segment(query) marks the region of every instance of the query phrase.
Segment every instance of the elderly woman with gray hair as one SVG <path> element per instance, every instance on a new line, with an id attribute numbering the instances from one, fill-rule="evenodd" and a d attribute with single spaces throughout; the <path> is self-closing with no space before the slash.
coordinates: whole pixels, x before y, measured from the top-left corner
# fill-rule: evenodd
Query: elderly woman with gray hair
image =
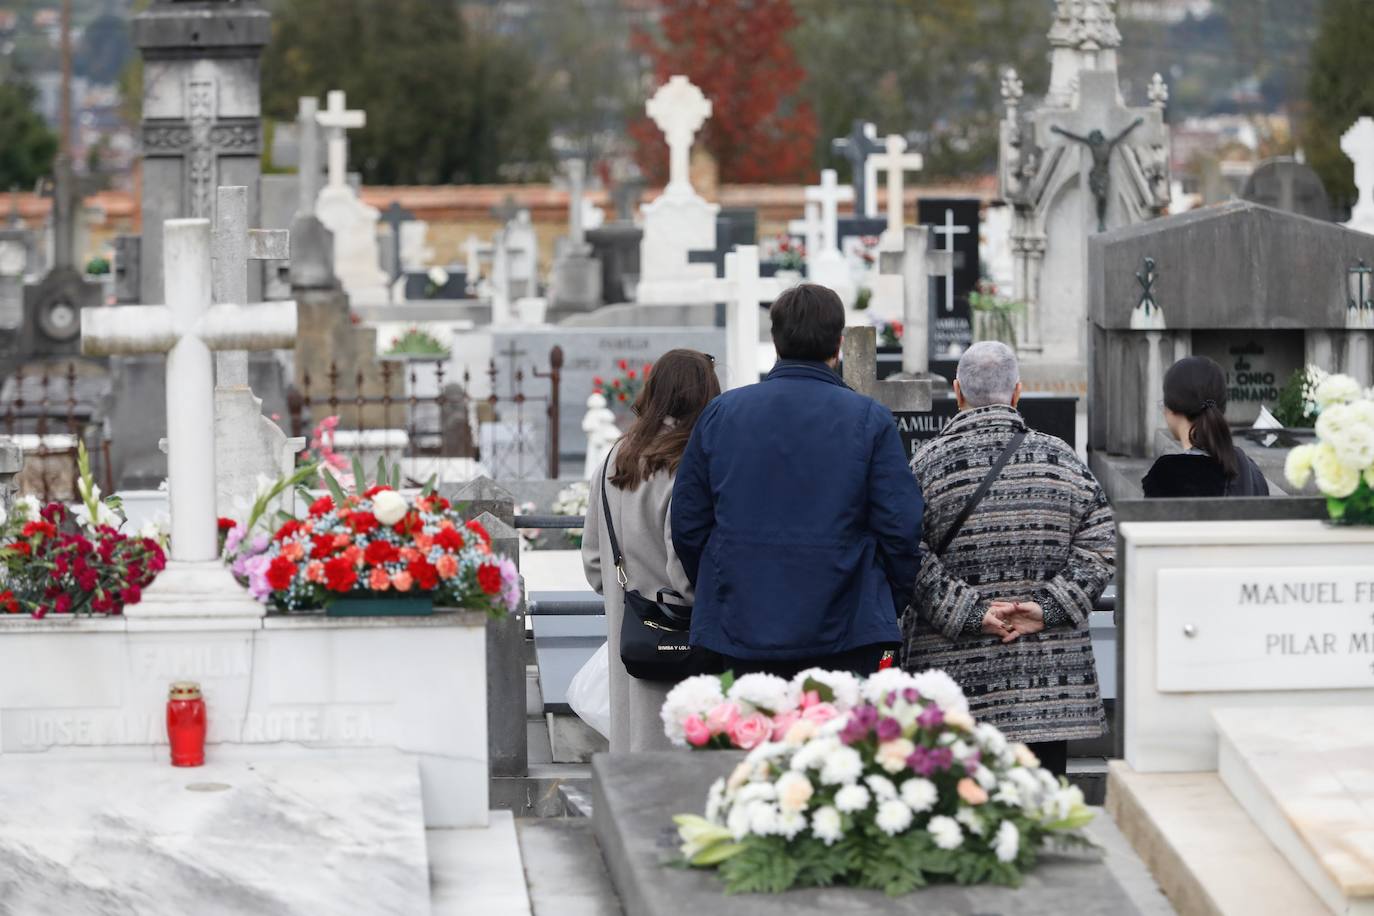
<path id="1" fill-rule="evenodd" d="M 1011 738 L 1029 743 L 1044 765 L 1060 774 L 1066 767 L 1068 739 L 1099 737 L 1105 725 L 1087 621 L 1094 602 L 1113 577 L 1115 530 L 1111 509 L 1097 481 L 1065 441 L 1029 429 L 1016 408 L 1022 391 L 1016 355 L 998 341 L 971 345 L 959 362 L 954 389 L 960 413 L 913 457 L 911 467 L 926 499 L 924 557 L 904 626 L 903 665 L 910 670 L 944 669 L 962 685 L 975 715 L 1001 729 Z"/>

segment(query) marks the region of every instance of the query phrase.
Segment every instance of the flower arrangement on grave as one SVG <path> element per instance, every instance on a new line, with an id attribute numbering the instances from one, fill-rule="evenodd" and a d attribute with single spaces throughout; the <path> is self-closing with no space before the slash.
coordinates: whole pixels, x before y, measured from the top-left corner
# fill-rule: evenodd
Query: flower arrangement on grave
<path id="1" fill-rule="evenodd" d="M 346 456 L 335 449 L 335 438 L 340 421 L 339 415 L 332 415 L 322 419 L 312 430 L 308 448 L 301 453 L 302 460 L 315 463 L 321 475 L 328 473 L 345 489 L 353 487 L 350 464 Z"/>
<path id="2" fill-rule="evenodd" d="M 120 530 L 126 522 L 118 496 L 103 497 L 92 477 L 84 444 L 78 443 L 78 460 L 80 505 L 71 510 L 57 501 L 42 507 L 31 495 L 18 499 L 0 529 L 0 566 L 3 570 L 3 587 L 0 591 L 0 610 L 9 613 L 28 613 L 39 619 L 51 614 L 119 615 L 126 606 L 140 602 L 143 591 L 166 565 L 164 545 L 156 536 L 126 535 Z"/>
<path id="3" fill-rule="evenodd" d="M 553 514 L 561 516 L 578 516 L 585 517 L 588 508 L 590 487 L 587 481 L 576 481 L 561 490 L 552 506 Z M 576 548 L 581 548 L 584 532 L 582 528 L 567 529 L 567 533 Z"/>
<path id="4" fill-rule="evenodd" d="M 437 337 L 418 327 L 412 326 L 403 333 L 393 338 L 385 355 L 392 356 L 413 356 L 447 358 L 450 351 Z"/>
<path id="5" fill-rule="evenodd" d="M 244 547 L 253 525 L 246 525 L 231 557 L 226 543 L 226 558 L 256 599 L 279 611 L 319 609 L 341 598 L 411 597 L 431 600 L 435 605 L 485 610 L 495 618 L 518 608 L 522 593 L 518 571 L 511 559 L 492 553 L 490 535 L 478 521 L 464 521 L 448 500 L 434 493 L 432 480 L 412 499 L 400 492 L 400 466 L 389 469 L 379 460 L 376 481 L 361 492 L 347 492 L 329 473 L 324 476 L 330 492 L 310 502 L 306 518 L 287 517 L 265 540 L 260 532 Z M 362 467 L 355 463 L 354 480 L 366 481 Z M 278 485 L 294 486 L 300 473 Z"/>
<path id="6" fill-rule="evenodd" d="M 1314 427 L 1319 411 L 1314 393 L 1329 374 L 1315 366 L 1308 365 L 1293 372 L 1281 390 L 1272 414 L 1287 429 L 1309 429 Z"/>
<path id="7" fill-rule="evenodd" d="M 1013 348 L 1017 347 L 1016 318 L 1025 311 L 1026 304 L 1000 295 L 997 285 L 989 280 L 983 279 L 978 282 L 974 291 L 969 294 L 968 300 L 977 322 L 979 340 L 997 340 L 1005 343 Z"/>
<path id="8" fill-rule="evenodd" d="M 85 274 L 89 276 L 103 276 L 109 274 L 111 267 L 110 260 L 102 256 L 96 256 L 89 259 L 85 266 Z"/>
<path id="9" fill-rule="evenodd" d="M 652 363 L 644 363 L 641 369 L 634 369 L 627 359 L 620 359 L 617 364 L 619 373 L 608 381 L 599 376 L 593 378 L 593 393 L 603 394 L 612 410 L 623 411 L 629 410 L 652 369 Z"/>
<path id="10" fill-rule="evenodd" d="M 875 323 L 879 347 L 900 347 L 904 332 L 904 324 L 898 320 L 891 320 L 877 319 Z"/>
<path id="11" fill-rule="evenodd" d="M 426 278 L 426 285 L 424 293 L 425 298 L 435 298 L 449 284 L 450 276 L 447 270 L 440 266 L 434 266 L 428 270 Z"/>
<path id="12" fill-rule="evenodd" d="M 1326 498 L 1328 514 L 1334 523 L 1374 525 L 1374 391 L 1364 390 L 1354 378 L 1341 374 L 1322 374 L 1311 391 L 1310 409 L 1315 415 L 1316 443 L 1297 446 L 1288 453 L 1284 474 L 1293 486 L 1302 488 L 1314 477 L 1318 489 Z"/>
<path id="13" fill-rule="evenodd" d="M 778 235 L 775 240 L 772 259 L 776 262 L 779 270 L 805 272 L 807 260 L 807 252 L 804 244 L 784 233 Z"/>
<path id="14" fill-rule="evenodd" d="M 669 738 L 682 745 L 750 747 L 745 759 L 709 789 L 704 816 L 676 816 L 683 860 L 690 866 L 717 869 L 728 893 L 779 893 L 795 887 L 823 887 L 838 884 L 877 889 L 896 896 L 935 882 L 1018 884 L 1047 843 L 1093 847 L 1083 830 L 1093 817 L 1078 789 L 1054 778 L 1023 744 L 1009 742 L 997 728 L 973 721 L 960 688 L 940 670 L 914 675 L 888 668 L 862 681 L 846 673 L 810 670 L 790 682 L 769 675 L 703 676 L 684 681 L 669 694 L 662 713 Z"/>

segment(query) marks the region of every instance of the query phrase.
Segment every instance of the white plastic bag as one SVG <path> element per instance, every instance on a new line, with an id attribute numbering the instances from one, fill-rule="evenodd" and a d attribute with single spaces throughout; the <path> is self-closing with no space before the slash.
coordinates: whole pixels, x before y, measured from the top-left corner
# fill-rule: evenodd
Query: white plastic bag
<path id="1" fill-rule="evenodd" d="M 572 679 L 567 690 L 567 699 L 570 707 L 581 719 L 604 737 L 609 738 L 610 720 L 610 702 L 608 644 L 604 642 Z"/>

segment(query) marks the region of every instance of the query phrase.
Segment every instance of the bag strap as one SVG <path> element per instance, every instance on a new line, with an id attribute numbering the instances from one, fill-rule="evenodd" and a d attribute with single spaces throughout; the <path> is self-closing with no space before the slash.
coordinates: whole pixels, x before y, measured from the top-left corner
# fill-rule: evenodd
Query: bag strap
<path id="1" fill-rule="evenodd" d="M 628 580 L 623 568 L 623 556 L 614 527 L 607 492 L 607 471 L 611 457 L 609 453 L 603 465 L 601 476 L 601 498 L 603 513 L 605 519 L 618 581 L 623 589 L 627 587 Z"/>
<path id="2" fill-rule="evenodd" d="M 1027 431 L 1021 430 L 1013 436 L 963 508 L 941 541 L 935 554 L 942 557 L 947 549 L 978 505 L 986 495 L 1013 455 L 1027 436 Z"/>

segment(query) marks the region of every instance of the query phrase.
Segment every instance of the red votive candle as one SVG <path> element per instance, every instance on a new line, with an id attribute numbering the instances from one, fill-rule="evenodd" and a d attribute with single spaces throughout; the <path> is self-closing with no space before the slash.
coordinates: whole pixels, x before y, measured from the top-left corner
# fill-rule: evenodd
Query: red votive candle
<path id="1" fill-rule="evenodd" d="M 169 739 L 172 765 L 179 767 L 196 767 L 204 764 L 204 750 L 207 727 L 206 709 L 199 684 L 194 682 L 176 682 L 171 685 L 167 707 L 167 731 Z"/>

